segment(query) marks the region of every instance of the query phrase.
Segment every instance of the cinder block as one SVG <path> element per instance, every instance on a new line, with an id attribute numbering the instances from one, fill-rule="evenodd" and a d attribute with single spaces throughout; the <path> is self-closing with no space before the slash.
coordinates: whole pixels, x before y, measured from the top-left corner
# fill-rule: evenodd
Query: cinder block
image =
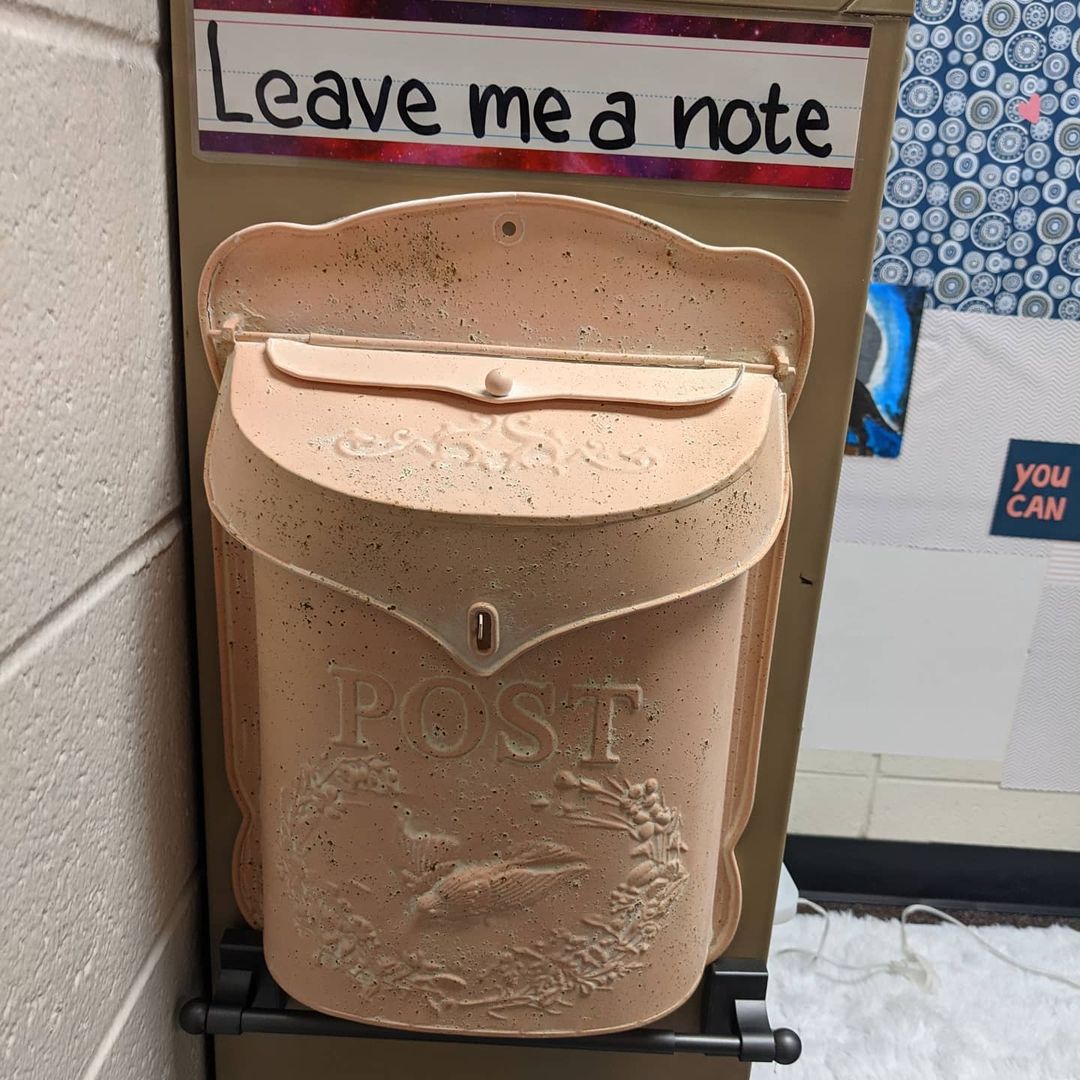
<path id="1" fill-rule="evenodd" d="M 793 792 L 788 832 L 801 834 L 846 837 L 862 837 L 868 812 L 873 785 L 872 778 L 865 776 L 831 775 L 819 773 L 798 773 Z"/>
<path id="2" fill-rule="evenodd" d="M 996 784 L 1000 782 L 1002 771 L 1002 762 L 897 755 L 881 755 L 879 770 L 881 775 L 922 779 L 958 780 Z"/>
<path id="3" fill-rule="evenodd" d="M 48 624 L 40 636 L 22 646 L 0 666 L 0 699 L 4 703 L 0 737 L 0 860 L 5 878 L 0 900 L 0 1075 L 7 1080 L 37 1080 L 81 1075 L 195 866 L 192 742 L 186 636 L 183 545 L 176 525 L 162 552 L 133 556 L 117 567 L 103 587 Z"/>
<path id="4" fill-rule="evenodd" d="M 868 776 L 874 772 L 876 755 L 868 753 L 801 748 L 799 752 L 797 767 L 799 771 Z"/>
<path id="5" fill-rule="evenodd" d="M 869 838 L 975 844 L 1080 851 L 1080 795 L 1003 790 L 993 785 L 964 782 L 914 780 L 881 776 L 876 785 L 868 833 Z"/>
<path id="6" fill-rule="evenodd" d="M 205 1074 L 205 1040 L 182 1032 L 176 1021 L 179 1005 L 201 991 L 198 903 L 198 891 L 193 887 L 187 889 L 181 899 L 181 909 L 155 947 L 148 969 L 140 972 L 141 980 L 124 1004 L 124 1011 L 114 1019 L 113 1039 L 99 1047 L 99 1068 L 92 1080 L 202 1080 Z"/>
<path id="7" fill-rule="evenodd" d="M 159 5 L 155 0 L 22 0 L 23 8 L 41 11 L 43 17 L 53 16 L 90 24 L 116 31 L 138 42 L 155 43 L 160 40 L 161 31 Z"/>
<path id="8" fill-rule="evenodd" d="M 77 34 L 60 34 L 56 45 L 23 19 L 0 14 L 0 144 L 5 146 L 0 214 L 0 332 L 7 360 L 0 368 L 0 543 L 5 565 L 0 580 L 0 651 L 9 646 L 179 504 L 181 492 L 177 426 L 180 379 L 174 354 L 162 79 L 151 49 L 129 48 L 131 55 L 80 54 Z"/>

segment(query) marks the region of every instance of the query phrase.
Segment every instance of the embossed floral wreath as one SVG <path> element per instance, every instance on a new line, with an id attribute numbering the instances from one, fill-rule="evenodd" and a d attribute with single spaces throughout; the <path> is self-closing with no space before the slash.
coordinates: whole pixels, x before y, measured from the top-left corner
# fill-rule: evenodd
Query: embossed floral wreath
<path id="1" fill-rule="evenodd" d="M 351 897 L 337 883 L 313 879 L 306 854 L 326 820 L 342 819 L 349 803 L 366 794 L 396 796 L 404 793 L 396 772 L 382 757 L 336 756 L 304 770 L 290 799 L 286 799 L 283 826 L 288 841 L 278 864 L 289 895 L 309 933 L 319 941 L 313 957 L 318 963 L 345 971 L 367 996 L 395 989 L 420 994 L 437 1013 L 451 1008 L 482 1007 L 496 1019 L 508 1019 L 513 1010 L 530 1008 L 553 1014 L 573 1006 L 574 998 L 611 988 L 618 980 L 643 966 L 641 962 L 688 876 L 682 857 L 687 848 L 680 836 L 680 813 L 666 805 L 656 778 L 633 784 L 607 777 L 601 782 L 563 770 L 554 780 L 563 797 L 579 796 L 580 805 L 559 804 L 559 812 L 577 826 L 625 832 L 633 843 L 629 852 L 632 864 L 625 879 L 610 892 L 607 914 L 584 916 L 582 934 L 558 928 L 532 944 L 507 947 L 472 981 L 417 952 L 399 955 L 385 944 L 375 926 L 355 908 Z"/>

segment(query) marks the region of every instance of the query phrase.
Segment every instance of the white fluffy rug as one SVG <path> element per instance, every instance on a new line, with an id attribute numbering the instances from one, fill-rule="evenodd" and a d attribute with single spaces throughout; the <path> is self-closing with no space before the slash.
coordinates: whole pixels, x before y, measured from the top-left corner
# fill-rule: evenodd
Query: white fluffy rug
<path id="1" fill-rule="evenodd" d="M 752 1080 L 999 1080 L 1080 1080 L 1080 991 L 1018 970 L 995 958 L 962 930 L 950 925 L 909 925 L 909 944 L 932 968 L 938 985 L 929 993 L 901 974 L 879 973 L 853 983 L 860 976 L 799 955 L 774 955 L 770 961 L 769 1012 L 773 1026 L 790 1026 L 800 1033 L 804 1046 L 802 1058 L 794 1066 L 754 1065 Z M 999 949 L 1022 963 L 1080 980 L 1080 932 L 1065 927 L 1025 928 L 994 926 L 978 932 Z M 831 928 L 824 955 L 845 963 L 871 965 L 900 959 L 900 923 L 830 911 Z M 792 945 L 816 950 L 822 927 L 821 916 L 802 914 L 775 929 L 773 952 Z"/>

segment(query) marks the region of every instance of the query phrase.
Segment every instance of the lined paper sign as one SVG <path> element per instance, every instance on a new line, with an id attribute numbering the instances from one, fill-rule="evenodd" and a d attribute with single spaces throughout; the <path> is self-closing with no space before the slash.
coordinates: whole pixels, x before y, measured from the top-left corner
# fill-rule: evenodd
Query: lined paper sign
<path id="1" fill-rule="evenodd" d="M 591 174 L 843 190 L 851 187 L 871 31 L 859 26 L 468 3 L 374 0 L 196 0 L 194 16 L 199 148 L 204 151 Z"/>

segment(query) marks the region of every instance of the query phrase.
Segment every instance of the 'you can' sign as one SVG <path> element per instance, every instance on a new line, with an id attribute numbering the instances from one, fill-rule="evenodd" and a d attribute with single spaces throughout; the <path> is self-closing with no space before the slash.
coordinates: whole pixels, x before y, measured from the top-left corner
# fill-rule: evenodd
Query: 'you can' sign
<path id="1" fill-rule="evenodd" d="M 205 153 L 226 152 L 774 185 L 843 190 L 851 187 L 871 30 L 865 26 L 416 0 L 194 0 L 198 149 Z"/>
<path id="2" fill-rule="evenodd" d="M 1080 445 L 1026 440 L 1011 440 L 1007 456 L 991 530 L 994 535 L 1014 536 L 1074 541 L 1080 540 Z"/>

